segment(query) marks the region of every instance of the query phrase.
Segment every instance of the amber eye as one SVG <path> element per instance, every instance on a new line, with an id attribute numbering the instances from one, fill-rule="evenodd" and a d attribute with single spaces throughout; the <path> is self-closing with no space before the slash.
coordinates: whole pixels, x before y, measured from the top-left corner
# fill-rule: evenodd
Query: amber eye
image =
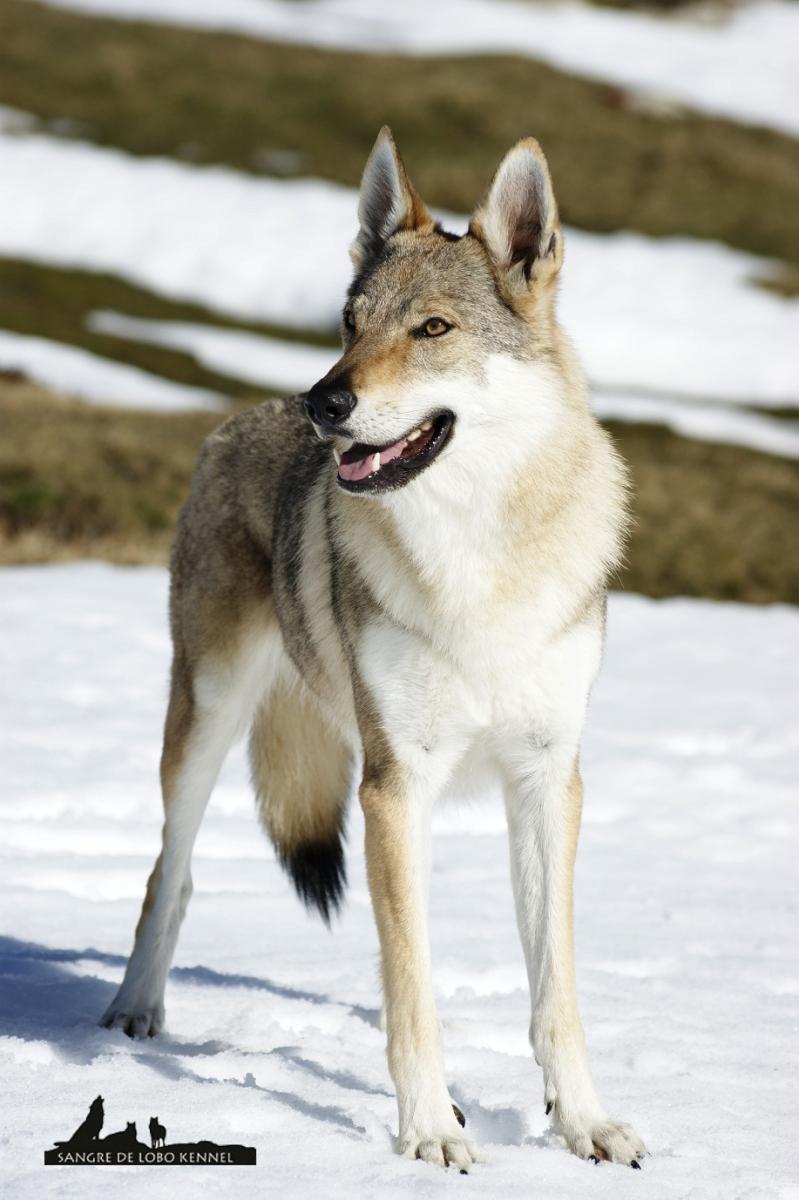
<path id="1" fill-rule="evenodd" d="M 452 327 L 440 317 L 434 317 L 427 320 L 422 327 L 422 332 L 425 337 L 431 338 L 440 336 L 448 331 Z"/>

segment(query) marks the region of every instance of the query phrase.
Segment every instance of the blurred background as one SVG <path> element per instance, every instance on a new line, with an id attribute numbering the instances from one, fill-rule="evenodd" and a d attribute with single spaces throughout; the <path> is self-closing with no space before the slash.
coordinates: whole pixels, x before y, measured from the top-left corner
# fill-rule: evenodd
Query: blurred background
<path id="1" fill-rule="evenodd" d="M 633 470 L 635 523 L 626 567 L 617 586 L 655 596 L 683 594 L 759 602 L 799 600 L 799 6 L 792 0 L 722 4 L 608 2 L 594 5 L 470 0 L 385 4 L 372 0 L 72 0 L 0 0 L 0 562 L 5 564 L 96 557 L 123 563 L 163 563 L 200 440 L 230 411 L 271 394 L 306 390 L 334 359 L 361 168 L 381 124 L 390 123 L 418 190 L 456 228 L 463 227 L 505 150 L 523 134 L 538 136 L 548 157 L 567 234 L 560 313 L 586 364 L 597 409 Z"/>

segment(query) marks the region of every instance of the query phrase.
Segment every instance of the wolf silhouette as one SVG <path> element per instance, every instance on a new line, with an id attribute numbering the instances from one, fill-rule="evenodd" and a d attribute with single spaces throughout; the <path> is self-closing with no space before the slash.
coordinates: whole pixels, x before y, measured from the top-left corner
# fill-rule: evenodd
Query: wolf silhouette
<path id="1" fill-rule="evenodd" d="M 117 1150 L 126 1150 L 135 1149 L 138 1145 L 138 1140 L 136 1126 L 135 1122 L 128 1122 L 125 1129 L 111 1134 L 102 1139 L 102 1147 Z"/>
<path id="2" fill-rule="evenodd" d="M 151 1140 L 152 1149 L 165 1144 L 166 1128 L 159 1123 L 157 1116 L 150 1118 L 149 1125 L 149 1129 Z"/>
<path id="3" fill-rule="evenodd" d="M 56 1142 L 55 1146 L 81 1147 L 92 1143 L 98 1139 L 104 1120 L 103 1096 L 99 1095 L 91 1103 L 87 1116 L 67 1141 Z"/>

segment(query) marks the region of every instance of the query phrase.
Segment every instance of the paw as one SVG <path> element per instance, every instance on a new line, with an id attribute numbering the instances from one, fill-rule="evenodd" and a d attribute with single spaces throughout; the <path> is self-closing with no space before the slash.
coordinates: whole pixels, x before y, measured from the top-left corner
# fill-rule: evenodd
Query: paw
<path id="1" fill-rule="evenodd" d="M 134 1038 L 153 1037 L 160 1033 L 164 1027 L 165 1013 L 163 1002 L 146 1003 L 128 1002 L 120 992 L 114 999 L 99 1021 L 100 1026 L 112 1029 L 120 1029 L 128 1036 Z"/>
<path id="2" fill-rule="evenodd" d="M 555 1104 L 555 1122 L 558 1133 L 563 1137 L 569 1150 L 582 1158 L 597 1163 L 605 1161 L 627 1165 L 635 1169 L 641 1169 L 641 1161 L 647 1152 L 641 1139 L 629 1124 L 602 1116 L 595 1118 L 585 1118 L 573 1113 L 561 1113 Z"/>
<path id="3" fill-rule="evenodd" d="M 479 1154 L 473 1144 L 466 1139 L 458 1128 L 457 1132 L 414 1132 L 401 1140 L 400 1150 L 404 1157 L 421 1160 L 443 1167 L 453 1166 L 466 1175 L 475 1162 L 479 1161 Z"/>

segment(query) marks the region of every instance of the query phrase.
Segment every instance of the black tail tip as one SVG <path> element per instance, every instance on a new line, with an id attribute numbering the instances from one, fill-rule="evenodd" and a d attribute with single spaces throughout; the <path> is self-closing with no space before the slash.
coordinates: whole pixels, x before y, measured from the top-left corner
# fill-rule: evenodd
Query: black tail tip
<path id="1" fill-rule="evenodd" d="M 333 916 L 341 909 L 347 880 L 344 853 L 341 837 L 337 834 L 333 839 L 308 841 L 281 855 L 282 863 L 290 876 L 299 897 L 309 909 L 316 909 L 329 927 Z"/>

